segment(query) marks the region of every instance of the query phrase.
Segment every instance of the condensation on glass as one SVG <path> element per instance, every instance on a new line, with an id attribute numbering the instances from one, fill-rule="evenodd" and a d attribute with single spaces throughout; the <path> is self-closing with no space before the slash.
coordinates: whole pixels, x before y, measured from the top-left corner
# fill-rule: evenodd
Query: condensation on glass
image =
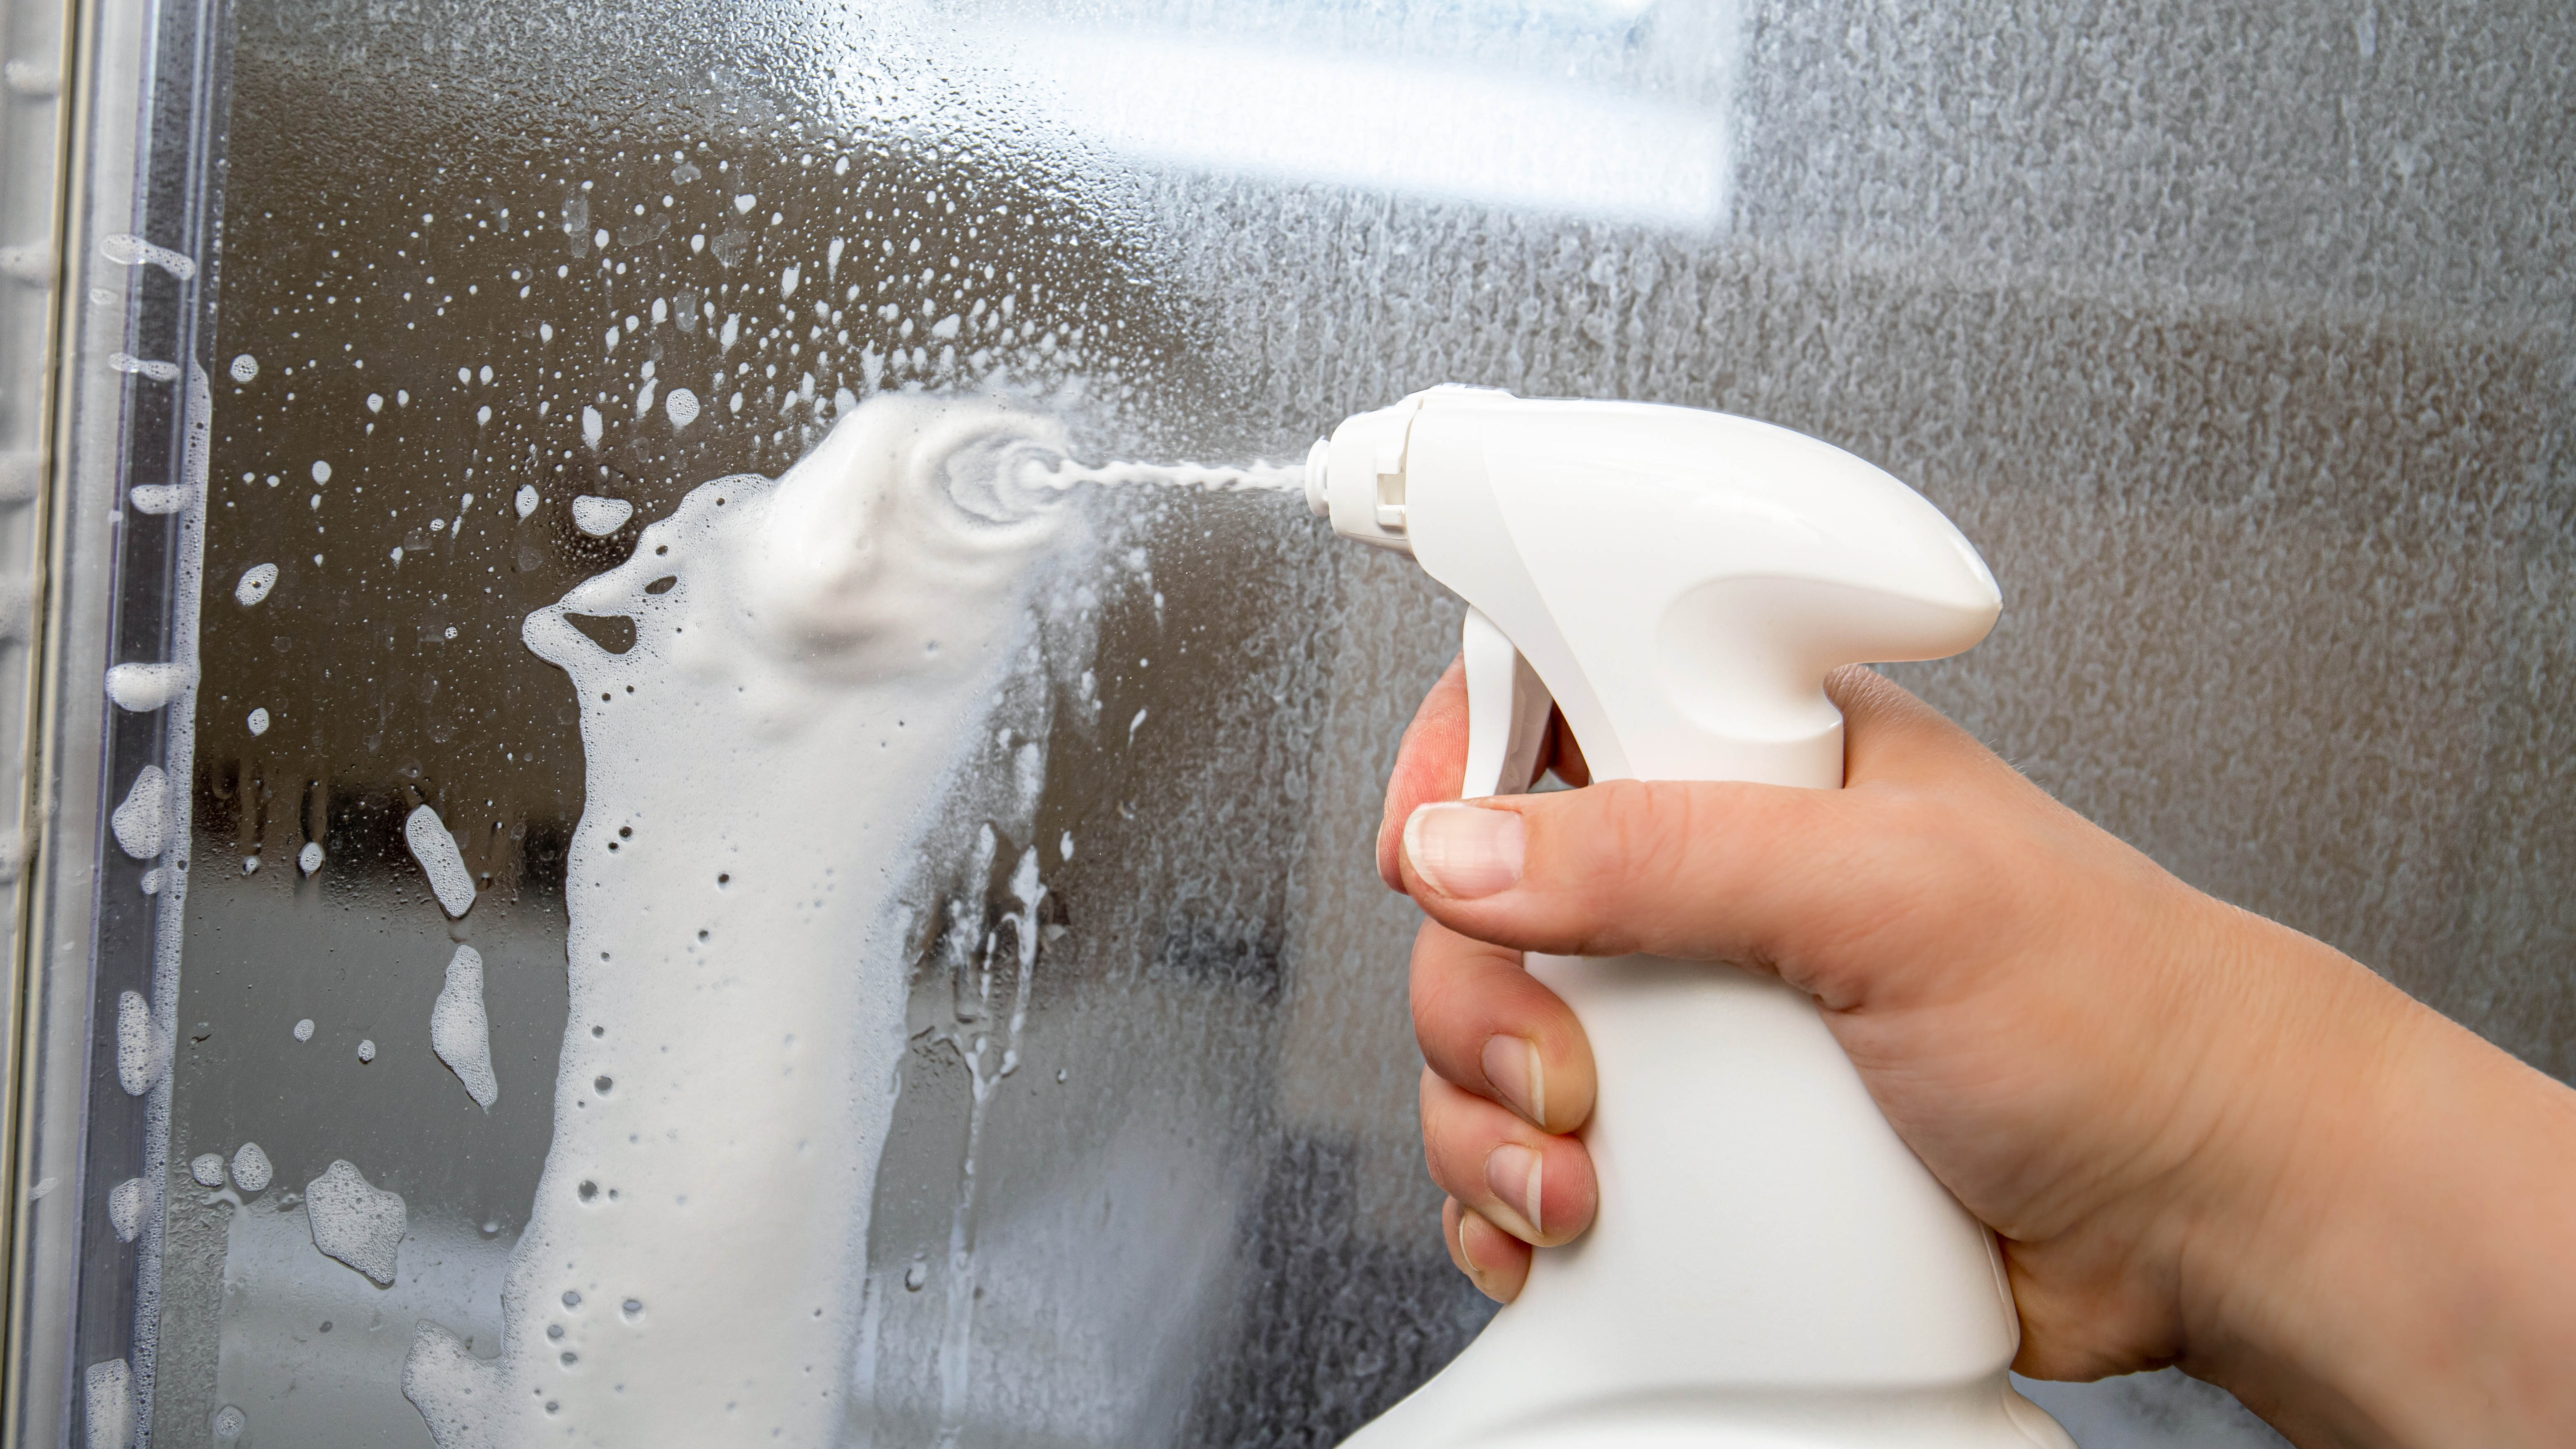
<path id="1" fill-rule="evenodd" d="M 2567 152 L 2576 25 L 2546 6 L 2431 19 L 2373 6 L 2246 6 L 2196 17 L 1564 0 L 1404 5 L 520 6 L 250 0 L 84 12 L 68 46 L 32 5 L 8 9 L 10 185 L 66 198 L 48 238 L 8 232 L 0 473 L 45 502 L 42 661 L 13 1149 L 12 1443 L 432 1444 L 404 1377 L 430 1323 L 455 1374 L 498 1374 L 529 1424 L 618 1367 L 617 1332 L 666 1327 L 622 1291 L 505 1297 L 522 1238 L 624 1209 L 616 1178 L 548 1168 L 549 1151 L 630 1102 L 566 983 L 580 864 L 675 844 L 599 813 L 608 777 L 778 802 L 851 801 L 811 848 L 901 836 L 879 924 L 832 948 L 893 984 L 884 1062 L 801 1089 L 857 1103 L 856 1189 L 733 1207 L 818 1241 L 814 1443 L 1329 1444 L 1446 1361 L 1486 1313 L 1448 1263 L 1417 1148 L 1403 970 L 1412 917 L 1374 881 L 1378 789 L 1411 705 L 1454 647 L 1459 611 L 1400 560 L 1331 545 L 1292 502 L 1250 494 L 1085 494 L 1013 655 L 934 770 L 884 770 L 859 736 L 784 775 L 730 775 L 681 709 L 604 761 L 598 713 L 526 621 L 622 565 L 705 484 L 784 471 L 880 394 L 999 398 L 1059 425 L 1079 458 L 1290 459 L 1342 416 L 1440 381 L 1725 408 L 1827 437 L 1918 485 L 1982 547 L 2008 599 L 1986 646 L 1901 675 L 2072 804 L 2198 884 L 2340 945 L 2548 1072 L 2576 1073 L 2570 684 Z M 2036 1393 L 2089 1444 L 2267 1442 L 2225 1397 L 2168 1376 Z M 489 1101 L 439 1035 L 470 976 L 489 1037 Z M 636 649 L 659 577 L 625 611 L 565 617 L 605 659 Z M 80 139 L 60 183 L 14 166 L 58 109 Z M 771 1245 L 713 1234 L 669 1249 L 722 1276 Z M 0 576 L 38 544 L 33 512 L 0 500 Z M 471 909 L 443 907 L 423 854 L 453 853 Z M 770 1022 L 781 1037 L 855 1029 L 828 1014 Z"/>

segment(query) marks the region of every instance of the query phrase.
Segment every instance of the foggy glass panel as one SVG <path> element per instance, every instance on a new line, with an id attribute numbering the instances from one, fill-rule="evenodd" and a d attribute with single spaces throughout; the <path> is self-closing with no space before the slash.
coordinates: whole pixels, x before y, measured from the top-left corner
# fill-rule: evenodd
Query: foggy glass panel
<path id="1" fill-rule="evenodd" d="M 901 417 L 874 447 L 948 426 L 905 400 L 981 400 L 1079 460 L 1291 461 L 1341 417 L 1442 381 L 1720 408 L 1820 435 L 1916 484 L 1982 548 L 2007 596 L 1995 636 L 1965 658 L 1895 671 L 2071 804 L 2204 888 L 2329 940 L 2549 1073 L 2576 1073 L 2568 580 L 2569 20 L 2548 6 L 2445 13 L 2268 4 L 2212 14 L 1597 3 L 618 7 L 245 1 L 233 15 L 186 915 L 149 1398 L 158 1443 L 497 1444 L 653 1400 L 652 1373 L 739 1368 L 789 1443 L 1331 1444 L 1446 1362 L 1489 1311 L 1448 1264 L 1418 1149 L 1404 966 L 1414 915 L 1373 877 L 1378 798 L 1401 726 L 1456 644 L 1460 610 L 1404 560 L 1336 545 L 1287 494 L 1095 487 L 1003 510 L 1027 534 L 984 636 L 969 593 L 931 610 L 990 646 L 975 667 L 667 640 L 770 587 L 715 546 L 844 420 Z M 2037 1395 L 2089 1444 L 2270 1442 L 2226 1397 L 2165 1375 Z M 810 1157 L 737 1152 L 786 1120 L 815 1125 Z M 448 910 L 423 859 L 452 850 L 473 904 Z M 492 1096 L 470 1065 L 459 1003 L 479 994 Z"/>

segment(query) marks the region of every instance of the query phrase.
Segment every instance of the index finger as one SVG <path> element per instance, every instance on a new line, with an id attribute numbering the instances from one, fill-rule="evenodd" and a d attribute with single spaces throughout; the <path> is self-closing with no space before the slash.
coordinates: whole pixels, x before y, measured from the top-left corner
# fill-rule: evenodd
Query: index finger
<path id="1" fill-rule="evenodd" d="M 1419 805 L 1461 799 L 1468 746 L 1469 714 L 1463 658 L 1454 658 L 1427 695 L 1403 737 L 1387 789 L 1376 853 L 1381 877 L 1391 890 L 1404 890 L 1398 858 L 1402 825 Z M 1552 711 L 1547 735 L 1535 767 L 1540 775 L 1551 771 L 1568 784 L 1579 787 L 1591 781 L 1580 746 L 1561 716 Z"/>
<path id="2" fill-rule="evenodd" d="M 1463 658 L 1454 658 L 1427 695 L 1404 734 L 1388 785 L 1376 853 L 1381 877 L 1392 890 L 1404 890 L 1398 858 L 1402 825 L 1419 805 L 1459 799 L 1463 789 L 1468 735 L 1468 709 Z"/>

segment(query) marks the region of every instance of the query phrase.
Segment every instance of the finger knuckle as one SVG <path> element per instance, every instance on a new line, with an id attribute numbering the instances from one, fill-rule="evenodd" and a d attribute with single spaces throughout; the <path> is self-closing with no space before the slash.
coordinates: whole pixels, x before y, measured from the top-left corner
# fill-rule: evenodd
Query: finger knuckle
<path id="1" fill-rule="evenodd" d="M 1680 877 L 1681 865 L 1702 829 L 1704 812 L 1691 790 L 1665 782 L 1617 781 L 1591 787 L 1600 794 L 1595 804 L 1594 839 L 1574 863 L 1579 894 L 1595 910 L 1579 944 L 1582 954 L 1608 954 L 1631 949 L 1635 938 L 1636 911 L 1648 903 L 1669 903 L 1677 892 L 1689 892 L 1692 883 Z"/>

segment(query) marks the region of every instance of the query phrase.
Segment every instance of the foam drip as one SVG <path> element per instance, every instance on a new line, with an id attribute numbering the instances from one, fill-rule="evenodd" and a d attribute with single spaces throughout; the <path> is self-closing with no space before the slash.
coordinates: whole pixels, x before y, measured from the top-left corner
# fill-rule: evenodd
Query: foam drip
<path id="1" fill-rule="evenodd" d="M 487 1014 L 483 997 L 483 960 L 473 946 L 459 944 L 446 969 L 444 985 L 433 1006 L 431 1036 L 434 1051 L 451 1069 L 477 1104 L 487 1111 L 497 1102 L 498 1084 L 492 1061 Z"/>
<path id="2" fill-rule="evenodd" d="M 421 867 L 442 910 L 453 919 L 464 916 L 474 905 L 475 886 L 457 843 L 434 808 L 425 804 L 415 808 L 405 820 L 406 845 Z"/>

